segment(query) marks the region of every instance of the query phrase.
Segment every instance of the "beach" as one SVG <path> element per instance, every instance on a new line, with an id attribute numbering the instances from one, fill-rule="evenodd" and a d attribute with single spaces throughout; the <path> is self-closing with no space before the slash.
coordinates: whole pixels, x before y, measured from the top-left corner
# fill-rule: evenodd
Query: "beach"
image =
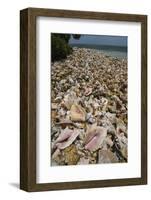
<path id="1" fill-rule="evenodd" d="M 71 47 L 84 48 L 89 49 L 93 51 L 94 50 L 99 50 L 99 52 L 105 54 L 105 55 L 120 59 L 120 60 L 123 59 L 127 59 L 127 46 L 117 46 L 113 45 L 115 46 L 107 45 L 91 44 L 75 44 L 74 43 L 70 44 Z"/>
<path id="2" fill-rule="evenodd" d="M 66 165 L 95 164 L 108 163 L 123 163 L 128 161 L 128 156 L 127 152 L 128 144 L 127 121 L 127 58 L 119 58 L 108 55 L 96 49 L 81 48 L 73 47 L 73 52 L 65 59 L 60 61 L 56 61 L 51 64 L 51 159 L 51 166 Z"/>

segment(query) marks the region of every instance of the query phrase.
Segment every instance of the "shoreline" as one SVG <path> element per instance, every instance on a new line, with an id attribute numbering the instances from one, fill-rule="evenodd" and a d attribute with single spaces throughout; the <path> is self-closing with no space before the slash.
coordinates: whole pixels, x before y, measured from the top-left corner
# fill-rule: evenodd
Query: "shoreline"
<path id="1" fill-rule="evenodd" d="M 74 53 L 75 52 L 81 51 L 85 51 L 86 53 L 86 51 L 94 55 L 94 56 L 99 54 L 101 56 L 105 58 L 107 58 L 120 61 L 127 62 L 127 58 L 123 57 L 124 58 L 120 58 L 115 56 L 110 55 L 106 53 L 101 50 L 89 48 L 79 47 L 81 48 L 77 47 L 72 47 L 73 51 L 72 53 L 67 56 L 67 58 L 57 61 L 52 62 L 52 66 L 54 63 L 58 63 L 67 62 L 65 61 L 69 59 L 73 56 L 75 56 Z"/>
<path id="2" fill-rule="evenodd" d="M 123 60 L 127 60 L 127 55 L 126 51 L 121 51 L 123 52 L 120 51 L 115 51 L 114 49 L 110 50 L 107 48 L 108 49 L 103 48 L 105 49 L 101 48 L 103 49 L 92 48 L 84 47 L 72 46 L 72 45 L 70 46 L 74 49 L 84 49 L 94 52 L 92 51 L 96 52 L 94 51 L 98 52 L 97 51 L 102 54 L 103 54 L 108 57 L 116 58 L 120 60 L 125 59 Z M 125 55 L 126 53 L 126 56 L 122 56 L 119 54 Z M 116 54 L 114 55 L 112 55 L 114 51 L 114 54 L 116 52 Z M 116 55 L 118 56 L 115 56 Z"/>

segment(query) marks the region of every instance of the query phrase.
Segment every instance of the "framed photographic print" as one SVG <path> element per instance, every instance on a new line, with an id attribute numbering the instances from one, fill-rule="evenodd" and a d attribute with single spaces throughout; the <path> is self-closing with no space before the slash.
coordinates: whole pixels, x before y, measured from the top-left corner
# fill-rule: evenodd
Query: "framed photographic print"
<path id="1" fill-rule="evenodd" d="M 136 185 L 147 184 L 147 15 L 142 15 L 110 13 L 32 8 L 28 8 L 20 11 L 20 128 L 20 188 L 26 191 L 37 191 L 71 189 L 115 186 Z"/>

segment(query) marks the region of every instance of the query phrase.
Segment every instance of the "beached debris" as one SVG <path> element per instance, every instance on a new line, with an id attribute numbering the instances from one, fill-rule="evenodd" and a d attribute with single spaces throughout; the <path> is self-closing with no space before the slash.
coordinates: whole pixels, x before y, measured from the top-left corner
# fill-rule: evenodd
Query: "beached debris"
<path id="1" fill-rule="evenodd" d="M 99 150 L 98 163 L 118 163 L 118 159 L 116 155 L 114 154 L 116 153 L 114 153 L 109 150 Z"/>
<path id="2" fill-rule="evenodd" d="M 73 104 L 71 107 L 71 111 L 70 109 L 71 115 L 71 120 L 75 122 L 84 122 L 85 121 L 85 117 L 86 115 L 85 111 L 81 106 L 77 104 Z"/>
<path id="3" fill-rule="evenodd" d="M 126 131 L 126 127 L 124 123 L 121 119 L 117 119 L 116 126 L 117 128 L 116 129 L 117 135 L 121 135 L 119 134 L 122 133 L 122 132 L 126 134 L 127 130 Z"/>

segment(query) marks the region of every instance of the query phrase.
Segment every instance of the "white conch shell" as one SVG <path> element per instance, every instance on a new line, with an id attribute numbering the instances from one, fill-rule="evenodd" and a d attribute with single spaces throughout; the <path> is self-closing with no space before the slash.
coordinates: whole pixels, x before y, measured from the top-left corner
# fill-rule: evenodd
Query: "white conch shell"
<path id="1" fill-rule="evenodd" d="M 64 103 L 65 107 L 69 110 L 73 104 L 77 102 L 77 97 L 75 92 L 72 92 L 70 93 L 65 96 L 63 102 L 64 100 Z"/>
<path id="2" fill-rule="evenodd" d="M 77 122 L 84 122 L 86 119 L 86 115 L 85 111 L 81 106 L 77 104 L 73 104 L 71 107 L 71 111 L 70 109 L 71 115 L 71 120 Z"/>

